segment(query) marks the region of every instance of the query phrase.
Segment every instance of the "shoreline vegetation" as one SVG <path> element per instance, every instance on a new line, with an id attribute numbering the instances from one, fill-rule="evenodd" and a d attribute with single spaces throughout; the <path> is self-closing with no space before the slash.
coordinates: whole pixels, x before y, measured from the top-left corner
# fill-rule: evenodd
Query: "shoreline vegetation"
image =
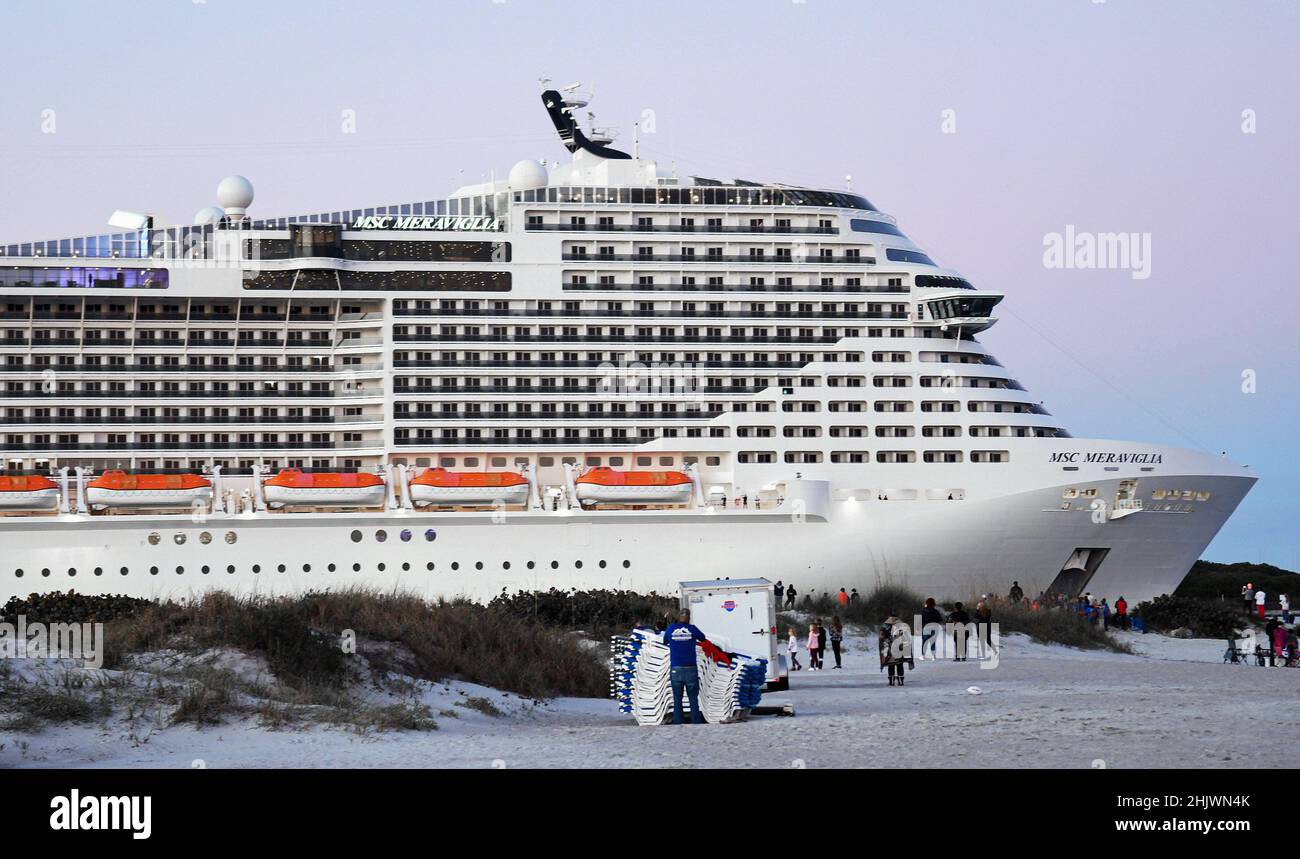
<path id="1" fill-rule="evenodd" d="M 357 589 L 274 598 L 213 593 L 184 602 L 161 602 L 125 597 L 54 593 L 13 599 L 0 609 L 0 622 L 55 623 L 104 623 L 103 671 L 64 666 L 35 674 L 16 671 L 11 660 L 0 659 L 0 728 L 33 733 L 51 725 L 104 723 L 115 716 L 153 730 L 181 723 L 201 728 L 249 718 L 271 729 L 326 723 L 358 732 L 437 729 L 437 720 L 461 716 L 455 709 L 431 710 L 418 691 L 455 682 L 478 685 L 533 703 L 556 697 L 605 698 L 608 694 L 608 638 L 640 624 L 654 624 L 677 612 L 677 596 L 602 590 L 504 593 L 486 604 Z M 1223 637 L 1250 623 L 1234 597 L 1247 580 L 1267 589 L 1271 600 L 1288 587 L 1300 592 L 1298 574 L 1265 565 L 1198 563 L 1177 593 L 1135 608 L 1155 632 L 1187 627 L 1202 637 Z M 1130 647 L 1068 609 L 1027 610 L 993 597 L 993 618 L 1003 634 L 1022 633 L 1039 643 L 1129 653 Z M 870 637 L 892 608 L 907 619 L 920 612 L 924 597 L 902 586 L 883 584 L 843 608 L 829 595 L 799 597 L 792 615 L 778 606 L 779 634 L 793 624 L 802 634 L 808 616 L 839 616 Z M 469 695 L 455 706 L 494 717 L 503 711 L 488 699 Z"/>

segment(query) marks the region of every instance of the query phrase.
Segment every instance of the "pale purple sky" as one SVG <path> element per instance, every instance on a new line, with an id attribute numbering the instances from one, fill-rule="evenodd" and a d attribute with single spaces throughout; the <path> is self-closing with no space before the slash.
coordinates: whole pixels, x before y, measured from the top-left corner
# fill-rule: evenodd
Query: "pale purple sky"
<path id="1" fill-rule="evenodd" d="M 1296 436 L 1300 404 L 1299 281 L 1288 259 L 1300 226 L 1300 2 L 1173 0 L 915 0 L 908 2 L 753 0 L 634 3 L 459 0 L 360 3 L 341 0 L 119 0 L 113 3 L 6 0 L 1 16 L 8 36 L 0 64 L 0 243 L 98 233 L 114 208 L 154 212 L 177 223 L 214 201 L 215 183 L 232 171 L 250 176 L 258 190 L 253 213 L 268 216 L 433 198 L 527 157 L 564 158 L 538 99 L 537 77 L 595 85 L 597 118 L 625 130 L 651 109 L 655 132 L 642 134 L 642 155 L 676 163 L 682 173 L 842 187 L 846 175 L 942 264 L 958 268 L 980 287 L 1006 292 L 1001 323 L 982 337 L 1024 385 L 1078 436 L 1138 439 L 1222 450 L 1254 467 L 1262 480 L 1208 552 L 1209 559 L 1265 561 L 1300 570 L 1300 470 Z M 1053 271 L 1042 266 L 1043 236 L 1071 224 L 1084 231 L 1151 233 L 1152 275 L 1135 281 L 1124 270 Z M 1258 393 L 1241 392 L 1242 372 L 1257 372 Z M 342 133 L 344 110 L 356 111 L 356 134 Z M 945 110 L 955 111 L 956 133 L 942 133 Z M 1255 134 L 1241 130 L 1246 110 L 1255 111 Z"/>

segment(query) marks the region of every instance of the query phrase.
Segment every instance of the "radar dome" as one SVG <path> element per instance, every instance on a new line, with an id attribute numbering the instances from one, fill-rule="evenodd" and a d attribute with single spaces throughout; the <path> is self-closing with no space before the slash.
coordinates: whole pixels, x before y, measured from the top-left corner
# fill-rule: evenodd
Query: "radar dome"
<path id="1" fill-rule="evenodd" d="M 512 190 L 527 190 L 547 187 L 549 180 L 547 170 L 543 165 L 536 161 L 530 160 L 522 160 L 513 166 L 509 172 L 508 183 Z"/>
<path id="2" fill-rule="evenodd" d="M 225 212 L 222 208 L 215 206 L 210 206 L 198 211 L 195 215 L 193 221 L 194 225 L 203 226 L 217 223 L 225 216 Z"/>
<path id="3" fill-rule="evenodd" d="M 247 209 L 252 203 L 254 199 L 254 189 L 252 184 L 247 178 L 237 175 L 232 175 L 222 180 L 217 189 L 217 199 L 220 206 L 225 209 L 227 214 L 238 215 L 245 214 Z"/>

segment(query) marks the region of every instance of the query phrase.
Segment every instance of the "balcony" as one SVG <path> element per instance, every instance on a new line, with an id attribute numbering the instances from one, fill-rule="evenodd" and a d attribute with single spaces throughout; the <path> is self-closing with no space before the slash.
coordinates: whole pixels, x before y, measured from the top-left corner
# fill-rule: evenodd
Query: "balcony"
<path id="1" fill-rule="evenodd" d="M 512 437 L 466 438 L 397 438 L 394 445 L 401 448 L 417 447 L 421 448 L 470 447 L 475 448 L 498 449 L 505 447 L 546 446 L 572 448 L 584 448 L 600 446 L 638 446 L 657 440 L 658 436 L 639 436 L 619 438 L 574 438 L 570 437 L 560 438 Z"/>
<path id="2" fill-rule="evenodd" d="M 743 225 L 658 225 L 543 223 L 526 225 L 525 230 L 531 232 L 566 232 L 593 233 L 690 234 L 802 235 L 838 235 L 839 231 L 836 227 L 757 226 Z"/>
<path id="3" fill-rule="evenodd" d="M 766 266 L 771 264 L 815 266 L 822 265 L 875 265 L 875 257 L 859 256 L 806 256 L 802 257 L 767 255 L 757 257 L 746 255 L 706 255 L 662 254 L 647 255 L 633 254 L 587 254 L 565 253 L 561 255 L 564 261 L 587 262 L 623 262 L 647 264 L 664 263 L 747 264 Z"/>

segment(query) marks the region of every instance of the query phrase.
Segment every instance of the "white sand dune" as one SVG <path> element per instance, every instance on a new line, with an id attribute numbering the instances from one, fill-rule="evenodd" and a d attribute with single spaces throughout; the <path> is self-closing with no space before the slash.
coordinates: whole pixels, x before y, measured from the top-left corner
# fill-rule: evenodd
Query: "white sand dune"
<path id="1" fill-rule="evenodd" d="M 463 683 L 416 684 L 416 695 L 433 709 L 439 731 L 359 734 L 343 728 L 322 726 L 269 730 L 248 719 L 209 728 L 128 726 L 117 712 L 105 725 L 51 728 L 35 735 L 0 731 L 0 767 L 190 767 L 237 768 L 260 767 L 937 767 L 1300 767 L 1300 746 L 1288 740 L 1300 735 L 1300 670 L 1223 665 L 1223 642 L 1127 634 L 1138 655 L 1093 652 L 1036 644 L 1019 635 L 1004 639 L 999 667 L 983 671 L 977 663 L 921 662 L 902 688 L 889 688 L 866 638 L 849 638 L 845 669 L 795 673 L 790 691 L 765 696 L 765 703 L 791 701 L 798 712 L 795 718 L 757 717 L 736 725 L 641 728 L 618 713 L 612 700 L 562 699 L 541 703 Z M 503 712 L 493 717 L 462 706 L 471 696 L 489 699 Z"/>

